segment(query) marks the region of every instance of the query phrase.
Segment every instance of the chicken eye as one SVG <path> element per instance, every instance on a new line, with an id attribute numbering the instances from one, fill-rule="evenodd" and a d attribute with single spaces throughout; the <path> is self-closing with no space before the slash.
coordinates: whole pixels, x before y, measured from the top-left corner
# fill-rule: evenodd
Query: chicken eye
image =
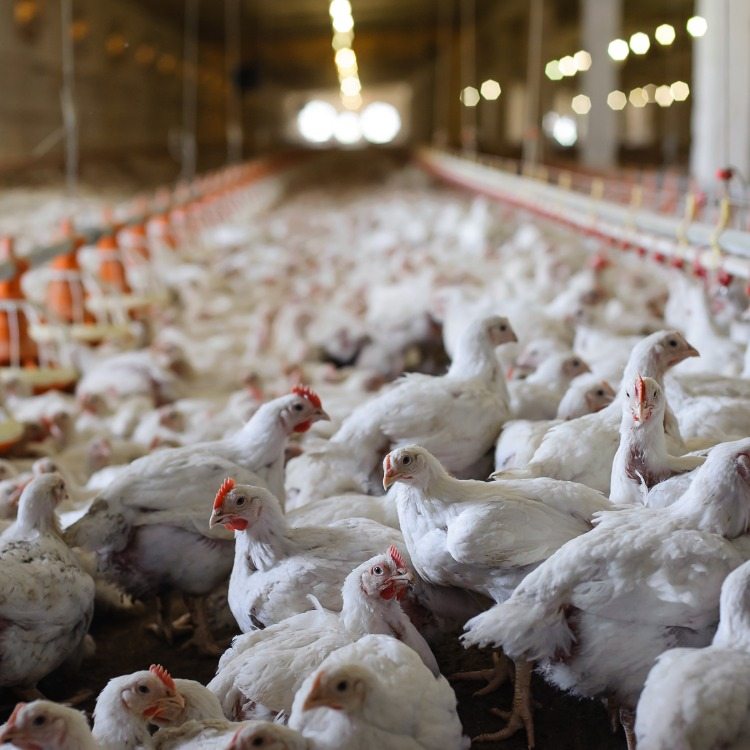
<path id="1" fill-rule="evenodd" d="M 507 329 L 507 325 L 503 324 L 502 323 L 499 327 L 501 331 L 505 332 Z"/>
<path id="2" fill-rule="evenodd" d="M 301 412 L 303 409 L 303 408 L 302 404 L 298 403 L 293 405 L 293 410 L 297 412 Z"/>
<path id="3" fill-rule="evenodd" d="M 35 717 L 31 723 L 35 726 L 43 726 L 46 722 L 46 717 L 42 715 Z"/>
<path id="4" fill-rule="evenodd" d="M 139 685 L 137 689 L 139 693 L 144 694 L 148 694 L 151 690 L 145 685 Z"/>
<path id="5" fill-rule="evenodd" d="M 236 500 L 236 504 L 237 506 L 241 506 L 244 505 L 245 501 L 246 500 L 244 496 L 239 496 Z"/>
<path id="6" fill-rule="evenodd" d="M 572 364 L 575 368 L 576 367 L 580 366 L 580 360 L 576 359 L 572 360 Z"/>
<path id="7" fill-rule="evenodd" d="M 408 465 L 410 464 L 412 460 L 410 456 L 409 455 L 405 455 L 402 459 L 402 464 L 404 465 Z"/>
<path id="8" fill-rule="evenodd" d="M 251 744 L 254 747 L 261 747 L 264 743 L 264 738 L 262 737 L 258 737 L 254 738 Z"/>
<path id="9" fill-rule="evenodd" d="M 672 339 L 670 339 L 669 342 L 668 341 L 670 347 L 677 347 L 678 343 L 676 340 Z"/>
<path id="10" fill-rule="evenodd" d="M 383 575 L 383 568 L 380 566 L 374 566 L 371 570 L 371 572 L 375 575 L 379 575 L 377 576 Z"/>
<path id="11" fill-rule="evenodd" d="M 600 396 L 604 396 L 604 392 L 603 389 L 599 389 L 596 391 L 596 395 L 602 397 Z"/>
<path id="12" fill-rule="evenodd" d="M 630 399 L 630 393 L 626 391 L 625 396 L 626 394 L 626 398 Z"/>
<path id="13" fill-rule="evenodd" d="M 348 681 L 344 680 L 341 681 L 336 684 L 336 690 L 339 692 L 345 692 L 348 688 Z"/>

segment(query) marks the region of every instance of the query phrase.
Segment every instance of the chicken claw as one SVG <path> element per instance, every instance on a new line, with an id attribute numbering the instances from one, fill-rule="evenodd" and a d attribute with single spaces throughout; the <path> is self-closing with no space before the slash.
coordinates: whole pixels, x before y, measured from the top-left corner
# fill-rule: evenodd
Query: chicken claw
<path id="1" fill-rule="evenodd" d="M 215 641 L 208 625 L 205 607 L 205 597 L 196 597 L 184 596 L 185 603 L 187 607 L 194 626 L 193 636 L 181 646 L 181 649 L 195 648 L 200 653 L 207 656 L 216 657 L 220 655 L 226 650 Z"/>
<path id="2" fill-rule="evenodd" d="M 473 696 L 483 696 L 495 691 L 507 681 L 513 679 L 509 661 L 498 652 L 496 651 L 492 653 L 493 663 L 493 668 L 491 669 L 460 672 L 451 675 L 449 679 L 453 682 L 462 681 L 484 680 L 488 683 L 484 687 L 475 692 Z"/>
<path id="3" fill-rule="evenodd" d="M 515 677 L 514 694 L 511 712 L 505 712 L 498 709 L 492 709 L 492 713 L 499 715 L 508 720 L 507 726 L 495 733 L 485 733 L 473 738 L 472 742 L 492 742 L 504 740 L 515 734 L 519 729 L 524 728 L 526 732 L 528 746 L 529 750 L 533 750 L 535 746 L 532 703 L 531 696 L 531 678 L 533 667 L 531 662 L 519 661 L 515 663 Z"/>

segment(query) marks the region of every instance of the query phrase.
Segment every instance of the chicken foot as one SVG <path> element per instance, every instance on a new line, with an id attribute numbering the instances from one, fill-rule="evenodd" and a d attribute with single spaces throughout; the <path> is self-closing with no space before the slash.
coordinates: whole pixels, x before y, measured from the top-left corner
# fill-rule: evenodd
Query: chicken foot
<path id="1" fill-rule="evenodd" d="M 493 713 L 509 720 L 505 728 L 493 733 L 486 733 L 473 738 L 472 742 L 492 742 L 505 740 L 513 735 L 521 728 L 525 729 L 527 738 L 528 748 L 532 750 L 535 746 L 532 700 L 531 691 L 531 678 L 533 670 L 533 663 L 523 660 L 515 661 L 515 675 L 514 692 L 512 709 L 509 713 L 498 709 L 490 709 Z"/>
<path id="2" fill-rule="evenodd" d="M 512 672 L 510 668 L 510 661 L 497 651 L 492 652 L 493 668 L 491 669 L 460 672 L 451 675 L 449 679 L 453 682 L 462 681 L 472 681 L 485 680 L 487 684 L 482 688 L 475 692 L 473 696 L 483 696 L 495 691 L 507 681 L 513 679 Z"/>
<path id="3" fill-rule="evenodd" d="M 156 621 L 146 626 L 147 630 L 152 633 L 158 638 L 164 641 L 169 645 L 174 645 L 175 636 L 189 631 L 189 629 L 182 626 L 179 619 L 173 623 L 171 618 L 172 606 L 172 594 L 168 592 L 166 595 L 156 597 L 157 604 Z"/>
<path id="4" fill-rule="evenodd" d="M 213 657 L 219 656 L 226 650 L 216 642 L 209 628 L 206 610 L 206 599 L 202 596 L 189 596 L 185 595 L 184 600 L 194 627 L 193 636 L 180 647 L 184 649 L 194 647 L 199 653 Z"/>

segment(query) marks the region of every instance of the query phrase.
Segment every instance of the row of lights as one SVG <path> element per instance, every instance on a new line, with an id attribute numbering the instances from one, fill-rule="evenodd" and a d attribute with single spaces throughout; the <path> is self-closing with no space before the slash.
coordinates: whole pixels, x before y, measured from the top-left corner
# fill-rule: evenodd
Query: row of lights
<path id="1" fill-rule="evenodd" d="M 502 91 L 500 84 L 495 79 L 487 79 L 481 85 L 479 89 L 473 86 L 467 86 L 462 89 L 459 98 L 465 107 L 476 107 L 482 98 L 489 101 L 493 101 L 498 99 Z"/>
<path id="2" fill-rule="evenodd" d="M 624 91 L 617 90 L 610 92 L 607 98 L 607 103 L 610 108 L 617 111 L 623 110 L 628 103 L 637 108 L 641 108 L 650 103 L 655 103 L 661 107 L 669 107 L 675 102 L 684 102 L 689 96 L 690 92 L 689 85 L 682 81 L 677 81 L 669 85 L 658 86 L 652 84 L 632 89 L 627 96 Z M 576 114 L 585 115 L 590 111 L 592 105 L 590 97 L 580 94 L 573 97 L 571 104 L 572 109 Z"/>
<path id="3" fill-rule="evenodd" d="M 579 50 L 573 55 L 567 55 L 559 59 L 552 60 L 547 63 L 545 67 L 545 73 L 549 79 L 555 81 L 560 80 L 564 77 L 573 77 L 579 72 L 583 72 L 589 70 L 592 64 L 592 59 L 590 53 L 585 50 Z"/>
<path id="4" fill-rule="evenodd" d="M 651 47 L 651 38 L 644 32 L 636 32 L 630 36 L 629 41 L 620 38 L 612 40 L 608 46 L 608 53 L 611 59 L 618 62 L 625 60 L 631 52 L 636 55 L 645 55 Z M 692 16 L 686 23 L 686 29 L 689 35 L 694 38 L 699 38 L 704 36 L 709 28 L 706 19 L 700 16 Z M 676 30 L 671 24 L 662 24 L 655 29 L 654 38 L 657 43 L 663 46 L 670 46 L 676 38 Z"/>
<path id="5" fill-rule="evenodd" d="M 354 24 L 351 5 L 349 0 L 331 0 L 329 10 L 333 31 L 332 45 L 335 52 L 334 58 L 339 81 L 341 101 L 344 107 L 349 110 L 357 110 L 362 106 L 361 85 L 358 73 L 358 67 L 356 54 L 352 48 L 354 33 Z"/>
<path id="6" fill-rule="evenodd" d="M 558 81 L 566 77 L 574 77 L 577 73 L 589 70 L 592 64 L 591 54 L 585 50 L 579 50 L 574 54 L 551 60 L 545 65 L 545 74 L 549 80 Z M 608 46 L 608 53 L 611 59 L 619 62 L 625 60 L 631 52 L 636 55 L 645 55 L 651 47 L 651 38 L 644 32 L 636 32 L 630 36 L 629 41 L 620 38 L 612 40 Z M 672 25 L 664 23 L 658 26 L 654 32 L 654 38 L 657 43 L 663 46 L 670 46 L 676 38 L 676 30 Z M 708 25 L 706 19 L 700 16 L 692 16 L 686 23 L 686 30 L 693 38 L 699 38 L 705 35 L 708 29 Z"/>

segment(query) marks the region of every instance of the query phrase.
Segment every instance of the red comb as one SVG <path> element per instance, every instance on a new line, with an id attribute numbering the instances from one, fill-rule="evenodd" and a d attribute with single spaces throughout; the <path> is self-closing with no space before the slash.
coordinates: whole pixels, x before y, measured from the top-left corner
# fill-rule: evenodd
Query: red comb
<path id="1" fill-rule="evenodd" d="M 308 400 L 315 408 L 319 409 L 323 406 L 320 397 L 310 387 L 299 385 L 292 388 L 292 393 L 296 394 Z"/>
<path id="2" fill-rule="evenodd" d="M 635 385 L 635 390 L 636 396 L 639 402 L 643 402 L 646 400 L 645 389 L 645 384 L 643 378 L 639 373 Z"/>
<path id="3" fill-rule="evenodd" d="M 227 494 L 235 487 L 236 483 L 233 478 L 226 478 L 217 493 L 213 505 L 214 509 L 220 508 Z"/>
<path id="4" fill-rule="evenodd" d="M 389 555 L 398 568 L 407 568 L 406 563 L 399 549 L 395 545 L 391 545 L 388 550 Z"/>
<path id="5" fill-rule="evenodd" d="M 168 671 L 162 666 L 157 664 L 153 664 L 149 667 L 149 671 L 155 675 L 164 685 L 169 691 L 176 691 L 176 686 L 173 679 Z"/>
<path id="6" fill-rule="evenodd" d="M 14 708 L 7 722 L 7 727 L 10 728 L 15 726 L 15 722 L 18 716 L 21 711 L 27 704 L 26 702 L 18 702 Z"/>

